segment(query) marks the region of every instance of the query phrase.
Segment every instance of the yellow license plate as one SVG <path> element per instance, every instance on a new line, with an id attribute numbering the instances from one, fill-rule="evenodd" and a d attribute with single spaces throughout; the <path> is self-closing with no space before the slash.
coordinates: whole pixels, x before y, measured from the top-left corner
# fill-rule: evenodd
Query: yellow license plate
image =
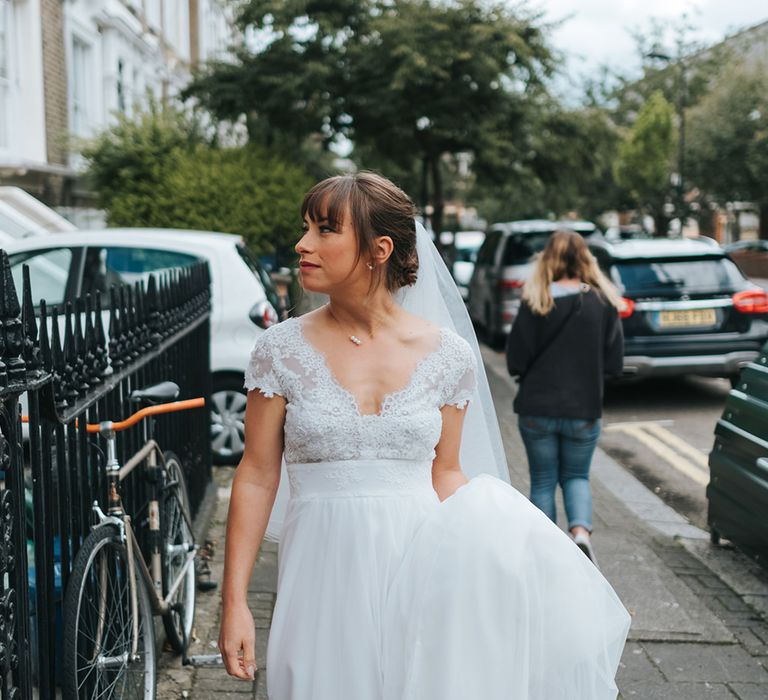
<path id="1" fill-rule="evenodd" d="M 659 317 L 659 325 L 661 328 L 694 327 L 715 325 L 717 320 L 715 309 L 710 308 L 706 309 L 674 310 L 661 311 Z"/>

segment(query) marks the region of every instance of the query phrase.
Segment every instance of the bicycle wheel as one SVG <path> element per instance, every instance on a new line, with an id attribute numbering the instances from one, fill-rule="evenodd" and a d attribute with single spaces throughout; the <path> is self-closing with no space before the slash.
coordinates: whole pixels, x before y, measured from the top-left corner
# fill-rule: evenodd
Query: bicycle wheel
<path id="1" fill-rule="evenodd" d="M 161 564 L 163 597 L 167 596 L 180 576 L 182 579 L 171 600 L 171 610 L 162 617 L 168 641 L 172 648 L 179 653 L 183 653 L 188 645 L 193 629 L 195 610 L 196 575 L 194 561 L 183 571 L 190 552 L 194 551 L 194 542 L 188 492 L 182 466 L 178 457 L 171 452 L 166 452 L 166 474 L 160 508 L 161 536 Z"/>
<path id="2" fill-rule="evenodd" d="M 64 700 L 77 700 L 109 698 L 154 700 L 156 684 L 156 663 L 153 619 L 146 588 L 136 568 L 138 642 L 135 656 L 132 652 L 134 615 L 132 611 L 127 548 L 120 540 L 118 529 L 110 524 L 94 529 L 86 538 L 76 557 L 67 587 L 63 609 L 62 672 L 62 692 Z"/>

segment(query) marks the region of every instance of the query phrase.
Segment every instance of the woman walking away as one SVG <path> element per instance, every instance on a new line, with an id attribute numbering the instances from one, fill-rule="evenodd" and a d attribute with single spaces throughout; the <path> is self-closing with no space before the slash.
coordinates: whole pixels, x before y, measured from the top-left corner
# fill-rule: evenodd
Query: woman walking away
<path id="1" fill-rule="evenodd" d="M 590 539 L 592 528 L 592 500 L 589 479 L 590 465 L 600 432 L 604 376 L 620 376 L 623 365 L 623 335 L 618 313 L 623 303 L 612 284 L 602 272 L 581 235 L 562 229 L 554 233 L 535 263 L 533 272 L 523 291 L 523 302 L 508 339 L 506 354 L 509 374 L 519 376 L 519 389 L 514 404 L 519 430 L 527 452 L 531 480 L 530 500 L 552 520 L 556 521 L 555 491 L 559 482 L 562 489 L 570 533 L 576 544 L 597 565 Z"/>
<path id="2" fill-rule="evenodd" d="M 390 181 L 368 172 L 325 179 L 308 193 L 302 206 L 303 232 L 297 246 L 303 288 L 329 295 L 326 306 L 268 328 L 257 340 L 245 377 L 248 393 L 245 451 L 234 478 L 227 526 L 220 647 L 228 673 L 247 681 L 255 677 L 254 624 L 248 605 L 248 581 L 262 538 L 280 538 L 278 587 L 267 652 L 267 690 L 270 700 L 616 700 L 615 674 L 628 629 L 629 615 L 608 583 L 564 534 L 509 484 L 503 446 L 477 344 L 464 303 L 425 229 L 415 223 L 412 201 Z"/>

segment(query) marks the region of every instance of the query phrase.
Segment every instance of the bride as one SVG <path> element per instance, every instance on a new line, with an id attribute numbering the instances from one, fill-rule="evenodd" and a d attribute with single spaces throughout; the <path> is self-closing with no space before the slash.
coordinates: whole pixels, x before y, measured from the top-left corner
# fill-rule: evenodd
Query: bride
<path id="1" fill-rule="evenodd" d="M 328 305 L 272 327 L 257 340 L 247 372 L 246 448 L 234 478 L 227 526 L 220 647 L 229 674 L 251 680 L 256 670 L 254 622 L 247 603 L 247 587 L 259 546 L 264 536 L 280 540 L 278 590 L 267 652 L 267 689 L 271 700 L 600 700 L 617 697 L 614 679 L 630 618 L 606 580 L 565 534 L 508 484 L 508 472 L 478 347 L 461 299 L 425 230 L 414 222 L 414 204 L 396 185 L 371 172 L 326 179 L 307 193 L 302 206 L 303 234 L 297 246 L 303 288 L 329 295 Z"/>

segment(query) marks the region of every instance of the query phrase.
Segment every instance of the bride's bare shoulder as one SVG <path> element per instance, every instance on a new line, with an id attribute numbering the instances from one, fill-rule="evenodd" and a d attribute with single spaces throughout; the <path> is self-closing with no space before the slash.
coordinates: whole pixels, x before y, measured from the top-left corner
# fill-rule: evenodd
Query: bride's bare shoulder
<path id="1" fill-rule="evenodd" d="M 398 329 L 401 340 L 407 345 L 432 346 L 439 342 L 441 332 L 441 328 L 437 325 L 419 316 L 403 311 L 401 317 L 398 322 Z"/>
<path id="2" fill-rule="evenodd" d="M 329 319 L 325 305 L 319 307 L 301 315 L 300 319 L 296 319 L 304 329 L 322 328 L 329 325 Z"/>

